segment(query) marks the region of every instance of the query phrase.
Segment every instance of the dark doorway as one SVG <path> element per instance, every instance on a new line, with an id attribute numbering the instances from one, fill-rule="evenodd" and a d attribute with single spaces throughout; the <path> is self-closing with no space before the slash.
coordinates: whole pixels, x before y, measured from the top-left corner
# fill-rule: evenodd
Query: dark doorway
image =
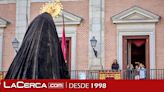
<path id="1" fill-rule="evenodd" d="M 145 36 L 147 35 L 143 36 L 123 36 L 123 69 L 127 69 L 127 65 L 130 64 L 132 64 L 135 68 L 135 66 L 137 63 L 141 63 L 144 64 L 145 68 L 148 69 L 149 69 L 149 36 Z"/>
<path id="2" fill-rule="evenodd" d="M 131 46 L 127 48 L 131 48 L 127 50 L 131 50 L 127 52 L 129 53 L 131 53 L 127 56 L 131 58 L 128 60 L 130 60 L 129 64 L 130 63 L 135 67 L 137 63 L 141 63 L 145 65 L 146 65 L 145 60 L 146 62 L 146 48 L 145 50 L 146 46 L 146 39 L 128 39 L 128 43 L 129 45 L 127 46 Z"/>

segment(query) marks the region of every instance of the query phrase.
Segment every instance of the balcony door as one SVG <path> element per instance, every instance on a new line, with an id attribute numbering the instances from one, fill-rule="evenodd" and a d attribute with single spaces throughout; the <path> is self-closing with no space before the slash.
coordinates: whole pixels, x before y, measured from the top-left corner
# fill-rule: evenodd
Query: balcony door
<path id="1" fill-rule="evenodd" d="M 145 64 L 144 65 L 146 69 L 150 69 L 149 58 L 149 36 L 145 35 L 146 36 L 123 36 L 123 69 L 126 69 L 128 64 L 132 64 L 134 67 L 139 63 Z"/>

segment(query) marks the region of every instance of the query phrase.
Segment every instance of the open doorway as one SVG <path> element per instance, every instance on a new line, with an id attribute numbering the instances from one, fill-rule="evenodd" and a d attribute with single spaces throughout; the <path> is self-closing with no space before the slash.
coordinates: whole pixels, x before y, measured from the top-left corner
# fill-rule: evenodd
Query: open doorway
<path id="1" fill-rule="evenodd" d="M 130 64 L 132 64 L 135 68 L 136 64 L 141 63 L 145 66 L 146 69 L 149 69 L 150 65 L 149 67 L 149 36 L 123 36 L 123 69 L 127 69 L 127 65 Z"/>
<path id="2" fill-rule="evenodd" d="M 135 66 L 139 63 L 143 63 L 141 64 L 146 65 L 145 60 L 146 62 L 146 48 L 145 50 L 146 46 L 146 39 L 128 39 L 127 42 L 128 46 L 127 44 L 128 48 L 127 46 L 128 50 L 127 48 L 128 52 L 127 50 L 128 56 L 127 54 L 128 61 L 127 59 L 127 64 L 133 64 L 131 65 Z"/>

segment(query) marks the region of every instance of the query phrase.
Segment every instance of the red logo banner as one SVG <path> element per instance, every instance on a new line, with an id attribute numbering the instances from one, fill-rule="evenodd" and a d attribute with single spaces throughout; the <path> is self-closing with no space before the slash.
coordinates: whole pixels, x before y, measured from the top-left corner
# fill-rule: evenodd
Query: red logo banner
<path id="1" fill-rule="evenodd" d="M 2 80 L 1 83 L 1 90 L 0 92 L 163 92 L 164 90 L 164 80 Z"/>
<path id="2" fill-rule="evenodd" d="M 109 82 L 104 80 L 2 80 L 1 85 L 1 91 L 4 92 L 52 92 L 56 91 L 61 92 L 78 92 L 76 91 L 83 92 L 81 91 L 85 92 L 88 92 L 89 89 L 89 92 L 93 92 L 98 91 L 100 92 L 105 90 L 109 90 Z"/>

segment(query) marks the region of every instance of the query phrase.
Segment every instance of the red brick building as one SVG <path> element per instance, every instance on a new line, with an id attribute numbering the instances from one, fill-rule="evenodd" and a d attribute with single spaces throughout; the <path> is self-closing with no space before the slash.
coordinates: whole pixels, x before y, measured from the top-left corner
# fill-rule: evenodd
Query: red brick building
<path id="1" fill-rule="evenodd" d="M 126 68 L 127 64 L 130 63 L 135 64 L 135 62 L 140 62 L 144 64 L 147 69 L 163 69 L 164 67 L 164 19 L 163 21 L 164 13 L 164 0 L 61 0 L 64 8 L 63 14 L 65 15 L 66 32 L 67 42 L 68 43 L 67 50 L 68 52 L 67 59 L 70 70 L 100 70 L 104 69 L 106 70 L 111 69 L 111 65 L 114 59 L 117 59 L 121 70 Z M 25 32 L 28 25 L 34 18 L 34 17 L 38 15 L 43 4 L 49 0 L 1 0 L 0 3 L 0 63 L 0 67 L 1 71 L 6 71 L 10 65 L 15 55 L 15 51 L 12 46 L 12 40 L 16 37 L 19 41 L 21 43 Z M 54 18 L 54 22 L 56 23 L 59 37 L 61 37 L 62 29 L 62 18 L 61 17 L 57 18 Z M 95 48 L 97 52 L 98 57 L 95 57 L 90 41 L 94 35 L 98 43 Z"/>

